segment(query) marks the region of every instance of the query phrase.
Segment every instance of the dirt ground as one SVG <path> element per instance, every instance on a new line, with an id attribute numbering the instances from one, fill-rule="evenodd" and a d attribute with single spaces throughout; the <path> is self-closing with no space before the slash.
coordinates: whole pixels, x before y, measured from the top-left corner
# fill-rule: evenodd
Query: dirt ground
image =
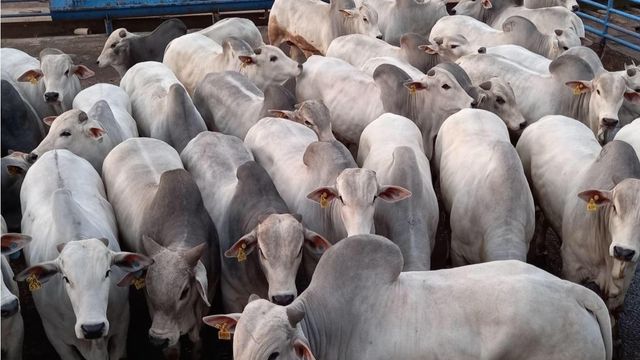
<path id="1" fill-rule="evenodd" d="M 83 88 L 101 82 L 119 85 L 119 75 L 111 68 L 97 68 L 95 62 L 102 49 L 106 35 L 85 35 L 83 36 L 72 36 L 20 39 L 1 39 L 1 46 L 17 48 L 37 57 L 40 50 L 47 47 L 53 47 L 73 55 L 76 63 L 84 64 L 96 72 L 96 76 L 82 81 Z M 24 360 L 59 359 L 46 337 L 29 291 L 21 285 L 21 301 L 26 331 L 24 353 Z M 147 333 L 150 323 L 142 291 L 132 290 L 130 291 L 131 303 L 131 322 L 129 331 L 128 352 L 130 359 L 162 359 L 162 356 L 151 347 L 147 340 Z M 625 360 L 640 360 L 640 277 L 636 276 L 627 297 L 625 309 L 620 321 L 624 355 L 618 358 Z M 218 341 L 214 330 L 204 326 L 202 333 L 204 341 L 203 359 L 232 359 L 230 342 Z M 560 274 L 561 264 L 559 253 L 560 241 L 550 230 L 547 235 L 547 246 L 550 254 L 546 261 L 534 263 L 556 275 Z M 450 236 L 450 231 L 446 217 L 441 215 L 433 264 L 434 268 L 446 267 L 445 263 L 436 259 L 443 259 Z M 623 69 L 624 64 L 639 59 L 634 59 L 611 50 L 605 50 L 603 62 L 607 70 L 618 70 Z M 11 263 L 14 270 L 19 271 L 24 268 L 24 262 L 22 258 Z M 218 298 L 211 313 L 219 313 L 221 308 Z M 601 51 L 596 43 L 594 50 Z M 188 354 L 188 350 L 182 353 Z"/>

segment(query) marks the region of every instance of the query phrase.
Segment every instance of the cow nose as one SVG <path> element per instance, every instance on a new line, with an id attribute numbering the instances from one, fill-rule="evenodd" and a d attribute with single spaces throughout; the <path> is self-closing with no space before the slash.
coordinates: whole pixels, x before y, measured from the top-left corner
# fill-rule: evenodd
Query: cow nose
<path id="1" fill-rule="evenodd" d="M 521 122 L 519 125 L 519 127 L 522 131 L 522 129 L 526 128 L 527 124 L 526 121 Z"/>
<path id="2" fill-rule="evenodd" d="M 7 303 L 2 305 L 1 310 L 1 317 L 4 319 L 12 316 L 18 312 L 19 308 L 19 302 L 17 298 Z"/>
<path id="3" fill-rule="evenodd" d="M 452 14 L 450 15 L 455 15 L 456 14 L 456 10 L 455 9 L 451 9 L 450 13 Z"/>
<path id="4" fill-rule="evenodd" d="M 625 261 L 631 261 L 635 255 L 635 251 L 633 250 L 623 248 L 618 246 L 614 246 L 614 257 L 620 260 Z"/>
<path id="5" fill-rule="evenodd" d="M 576 12 L 580 9 L 579 5 L 573 5 L 572 7 L 572 11 L 575 12 Z"/>
<path id="6" fill-rule="evenodd" d="M 54 102 L 58 101 L 59 95 L 59 93 L 55 92 L 46 92 L 44 95 L 46 103 L 47 102 Z"/>
<path id="7" fill-rule="evenodd" d="M 272 302 L 278 305 L 285 306 L 290 304 L 294 299 L 294 295 L 278 295 L 272 296 Z"/>
<path id="8" fill-rule="evenodd" d="M 159 349 L 163 349 L 167 347 L 169 343 L 169 339 L 156 337 L 154 336 L 149 335 L 149 340 L 152 346 L 153 346 Z"/>
<path id="9" fill-rule="evenodd" d="M 102 323 L 92 324 L 87 324 L 81 325 L 81 328 L 83 332 L 85 339 L 96 339 L 102 337 L 104 328 L 105 328 L 105 324 L 103 321 Z"/>
<path id="10" fill-rule="evenodd" d="M 477 108 L 478 104 L 478 103 L 475 99 L 471 104 L 471 108 Z"/>
<path id="11" fill-rule="evenodd" d="M 618 123 L 618 119 L 608 118 L 603 118 L 602 121 L 603 125 L 607 126 L 608 127 L 615 127 Z"/>
<path id="12" fill-rule="evenodd" d="M 481 47 L 478 49 L 478 53 L 483 54 L 487 53 L 486 52 L 486 47 Z"/>
<path id="13" fill-rule="evenodd" d="M 297 68 L 298 66 L 298 70 L 299 68 L 302 72 L 303 68 L 303 65 L 302 64 L 298 64 Z"/>
<path id="14" fill-rule="evenodd" d="M 26 160 L 30 163 L 34 163 L 37 160 L 38 156 L 36 153 L 31 152 L 31 153 L 26 156 Z"/>
<path id="15" fill-rule="evenodd" d="M 100 62 L 98 59 L 96 62 L 96 65 L 99 65 L 100 63 Z"/>

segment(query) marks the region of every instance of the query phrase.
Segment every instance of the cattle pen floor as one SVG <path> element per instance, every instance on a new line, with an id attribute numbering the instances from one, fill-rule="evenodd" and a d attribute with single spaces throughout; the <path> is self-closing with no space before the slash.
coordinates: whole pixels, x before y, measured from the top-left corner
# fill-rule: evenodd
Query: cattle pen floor
<path id="1" fill-rule="evenodd" d="M 110 83 L 119 86 L 119 75 L 111 68 L 97 68 L 95 62 L 102 49 L 106 36 L 105 34 L 20 38 L 2 38 L 0 42 L 2 47 L 16 48 L 36 57 L 43 48 L 52 47 L 73 55 L 76 63 L 83 64 L 95 71 L 96 76 L 82 81 L 83 89 L 95 83 Z M 620 330 L 623 344 L 621 360 L 640 360 L 640 270 L 638 270 L 628 293 L 625 305 L 625 312 L 621 315 Z M 24 352 L 24 360 L 59 359 L 47 339 L 30 295 L 24 284 L 20 284 L 21 288 L 21 301 L 26 330 Z M 161 355 L 154 352 L 147 340 L 146 331 L 150 324 L 142 292 L 131 289 L 131 321 L 128 345 L 129 359 L 162 359 Z M 231 344 L 227 342 L 222 343 L 218 341 L 214 331 L 204 325 L 203 329 L 204 345 L 203 359 L 231 359 Z M 638 59 L 618 52 L 610 47 L 604 50 L 603 65 L 609 70 L 621 70 L 625 64 L 634 60 L 638 63 Z M 549 232 L 546 237 L 550 254 L 547 263 L 543 268 L 555 274 L 560 272 L 559 249 L 559 239 Z M 447 243 L 450 236 L 447 220 L 441 215 L 437 238 L 439 244 Z M 23 258 L 11 263 L 14 270 L 20 270 L 25 267 Z M 219 302 L 213 306 L 212 314 L 220 310 Z M 438 268 L 446 265 L 433 263 Z M 261 25 L 261 31 L 265 32 L 265 27 Z M 437 257 L 438 249 L 434 252 Z M 600 46 L 595 44 L 594 49 Z"/>

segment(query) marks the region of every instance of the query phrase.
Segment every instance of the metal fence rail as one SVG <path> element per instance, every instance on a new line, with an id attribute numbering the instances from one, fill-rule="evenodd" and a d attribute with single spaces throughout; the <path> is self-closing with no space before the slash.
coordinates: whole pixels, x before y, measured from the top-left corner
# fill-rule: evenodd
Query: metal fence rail
<path id="1" fill-rule="evenodd" d="M 606 11 L 601 17 L 594 16 L 583 11 L 579 11 L 577 14 L 584 19 L 595 22 L 595 23 L 603 26 L 600 28 L 585 24 L 585 30 L 595 34 L 603 38 L 603 41 L 610 40 L 634 50 L 640 52 L 640 33 L 634 31 L 620 26 L 616 24 L 612 23 L 611 15 L 614 14 L 631 20 L 640 26 L 640 16 L 635 15 L 615 8 L 614 0 L 607 0 L 606 5 L 592 0 L 579 0 L 579 3 L 588 5 Z M 609 33 L 610 28 L 631 38 L 630 41 L 622 38 L 621 35 L 613 35 Z M 640 7 L 640 0 L 627 0 L 631 3 Z"/>

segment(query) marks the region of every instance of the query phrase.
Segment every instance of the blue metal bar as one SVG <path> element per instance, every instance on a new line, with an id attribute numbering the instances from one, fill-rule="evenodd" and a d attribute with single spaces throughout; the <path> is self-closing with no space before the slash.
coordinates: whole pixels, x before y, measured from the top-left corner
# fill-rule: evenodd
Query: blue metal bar
<path id="1" fill-rule="evenodd" d="M 611 13 L 631 19 L 640 22 L 640 16 L 637 16 L 611 7 L 610 11 Z M 607 6 L 601 4 L 590 0 L 582 0 L 579 2 L 583 3 L 605 10 L 607 9 Z M 578 12 L 578 14 L 585 14 L 582 12 Z M 640 4 L 640 1 L 638 1 L 638 4 Z"/>
<path id="2" fill-rule="evenodd" d="M 614 36 L 609 35 L 604 33 L 600 30 L 587 25 L 585 25 L 585 29 L 588 31 L 607 39 L 618 43 L 636 51 L 640 52 L 640 45 L 632 43 Z"/>
<path id="3" fill-rule="evenodd" d="M 600 3 L 590 0 L 579 0 L 581 3 L 590 5 L 596 8 L 606 10 L 602 17 L 595 16 L 582 12 L 577 13 L 580 17 L 594 22 L 603 26 L 599 29 L 585 24 L 585 30 L 601 37 L 603 45 L 608 40 L 613 41 L 636 51 L 640 51 L 640 34 L 613 23 L 611 21 L 612 14 L 627 18 L 640 23 L 640 17 L 614 8 L 614 0 L 607 0 L 606 6 Z M 608 33 L 611 29 L 638 40 L 638 42 L 632 42 L 622 38 L 621 35 L 615 36 Z M 640 4 L 640 0 L 629 0 L 633 3 Z"/>
<path id="4" fill-rule="evenodd" d="M 609 23 L 608 26 L 610 28 L 636 38 L 640 39 L 640 33 L 634 32 L 630 30 L 624 28 L 612 23 Z M 580 13 L 581 17 L 588 19 L 600 24 L 605 25 L 606 21 L 588 14 Z"/>

